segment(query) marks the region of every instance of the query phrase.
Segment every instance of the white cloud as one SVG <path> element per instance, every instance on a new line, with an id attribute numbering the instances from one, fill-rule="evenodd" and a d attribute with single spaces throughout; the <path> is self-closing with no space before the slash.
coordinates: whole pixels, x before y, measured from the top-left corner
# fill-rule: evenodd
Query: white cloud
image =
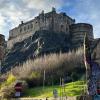
<path id="1" fill-rule="evenodd" d="M 44 9 L 46 11 L 50 10 L 52 7 L 57 7 L 55 8 L 61 7 L 62 4 L 63 6 L 63 0 L 23 0 L 23 2 L 25 2 L 28 8 L 36 9 L 39 10 L 43 10 Z"/>
<path id="2" fill-rule="evenodd" d="M 73 8 L 76 9 L 76 15 L 73 17 L 76 17 L 78 23 L 79 22 L 83 22 L 92 24 L 94 29 L 94 37 L 97 38 L 99 37 L 100 39 L 100 22 L 99 24 L 100 20 L 100 16 L 99 18 L 100 14 L 100 11 L 99 13 L 100 8 L 99 3 L 100 5 L 100 1 L 98 0 L 76 0 L 76 6 Z"/>
<path id="3" fill-rule="evenodd" d="M 9 29 L 10 29 L 18 25 L 22 19 L 23 20 L 26 21 L 32 18 L 37 15 L 37 14 L 43 10 L 47 11 L 46 12 L 50 10 L 53 7 L 55 7 L 59 9 L 63 4 L 62 0 L 1 0 L 0 3 L 0 32 L 3 33 L 3 34 L 8 36 L 8 33 Z"/>
<path id="4" fill-rule="evenodd" d="M 2 33 L 8 37 L 8 33 L 10 29 L 16 26 L 20 23 L 21 20 L 26 21 L 31 19 L 38 14 L 43 10 L 46 12 L 50 11 L 52 7 L 56 7 L 58 12 L 61 8 L 63 10 L 67 12 L 65 13 L 70 13 L 73 18 L 75 18 L 77 22 L 83 22 L 92 24 L 94 27 L 95 38 L 96 37 L 100 37 L 100 20 L 99 15 L 100 17 L 100 11 L 99 13 L 100 5 L 99 7 L 100 1 L 98 0 L 0 0 L 0 33 Z M 72 11 L 72 15 L 70 12 Z"/>
<path id="5" fill-rule="evenodd" d="M 5 16 L 4 18 L 1 14 L 0 17 L 0 26 L 2 26 L 3 27 L 4 26 L 5 18 Z M 1 28 L 2 27 L 0 27 L 0 28 Z"/>

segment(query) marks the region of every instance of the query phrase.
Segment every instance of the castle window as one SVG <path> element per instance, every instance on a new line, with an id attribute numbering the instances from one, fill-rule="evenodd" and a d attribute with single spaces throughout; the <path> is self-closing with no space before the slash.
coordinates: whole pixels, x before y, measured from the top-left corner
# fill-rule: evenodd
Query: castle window
<path id="1" fill-rule="evenodd" d="M 63 25 L 61 25 L 61 28 L 63 28 Z"/>
<path id="2" fill-rule="evenodd" d="M 26 31 L 26 27 L 24 27 L 24 31 Z"/>
<path id="3" fill-rule="evenodd" d="M 28 24 L 28 30 L 30 28 Z"/>
<path id="4" fill-rule="evenodd" d="M 65 31 L 64 30 L 64 25 L 61 25 L 61 32 Z"/>
<path id="5" fill-rule="evenodd" d="M 9 33 L 12 35 L 10 36 L 13 36 L 13 32 Z"/>
<path id="6" fill-rule="evenodd" d="M 20 28 L 20 32 L 22 32 L 22 28 Z"/>
<path id="7" fill-rule="evenodd" d="M 70 23 L 67 19 L 67 24 L 70 25 Z"/>
<path id="8" fill-rule="evenodd" d="M 42 22 L 44 22 L 44 17 L 42 17 Z"/>
<path id="9" fill-rule="evenodd" d="M 65 26 L 61 25 L 61 29 L 63 29 L 63 27 Z"/>
<path id="10" fill-rule="evenodd" d="M 31 28 L 33 28 L 33 24 L 31 24 Z"/>
<path id="11" fill-rule="evenodd" d="M 66 31 L 67 33 L 69 29 L 68 28 L 66 24 Z"/>

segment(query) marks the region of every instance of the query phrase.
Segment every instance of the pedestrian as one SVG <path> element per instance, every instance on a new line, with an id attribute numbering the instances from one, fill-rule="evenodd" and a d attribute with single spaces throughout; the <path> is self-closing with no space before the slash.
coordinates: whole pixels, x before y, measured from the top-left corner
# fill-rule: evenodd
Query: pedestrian
<path id="1" fill-rule="evenodd" d="M 67 96 L 66 95 L 66 100 L 67 100 Z"/>
<path id="2" fill-rule="evenodd" d="M 46 100 L 48 100 L 48 97 L 46 97 Z"/>

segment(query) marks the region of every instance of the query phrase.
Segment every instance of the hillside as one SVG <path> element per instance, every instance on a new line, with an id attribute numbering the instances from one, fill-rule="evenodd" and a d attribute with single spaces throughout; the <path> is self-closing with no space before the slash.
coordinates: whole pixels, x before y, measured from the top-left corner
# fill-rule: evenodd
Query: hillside
<path id="1" fill-rule="evenodd" d="M 7 70 L 12 69 L 10 68 L 19 64 L 19 63 L 23 63 L 24 62 L 28 59 L 33 59 L 41 55 L 52 53 L 66 52 L 68 51 L 71 44 L 70 43 L 70 38 L 67 34 L 63 33 L 57 33 L 50 31 L 37 31 L 37 32 L 28 38 L 24 40 L 21 42 L 17 42 L 9 52 L 8 50 L 8 52 L 3 63 L 3 67 L 2 71 L 5 72 Z"/>
<path id="2" fill-rule="evenodd" d="M 43 83 L 44 69 L 45 71 L 45 86 L 49 86 L 47 89 L 46 87 L 43 96 L 47 95 L 46 93 L 48 92 L 48 95 L 52 96 L 50 93 L 53 91 L 48 89 L 54 89 L 52 87 L 53 85 L 55 89 L 59 84 L 60 78 L 63 78 L 65 83 L 82 79 L 80 80 L 85 80 L 85 74 L 84 76 L 85 70 L 85 68 L 83 62 L 83 51 L 82 49 L 78 49 L 76 52 L 74 51 L 67 53 L 62 53 L 56 54 L 58 53 L 45 55 L 44 56 L 37 58 L 34 60 L 28 60 L 22 64 L 13 68 L 12 69 L 9 73 L 5 74 L 2 74 L 1 78 L 0 76 L 0 81 L 2 81 L 0 85 L 1 89 L 0 88 L 0 93 L 2 93 L 8 96 L 10 96 L 15 93 L 14 90 L 14 84 L 19 81 L 23 83 L 23 84 L 28 90 L 26 92 L 27 96 L 33 96 L 29 93 L 32 92 L 32 93 L 36 91 L 32 91 L 36 89 L 37 91 L 36 90 L 37 94 L 39 91 L 37 90 L 42 88 L 41 87 L 42 85 L 43 87 Z M 74 92 L 70 94 L 68 95 L 80 95 L 81 90 L 80 89 L 76 89 L 72 91 Z M 69 90 L 67 92 L 69 91 L 70 93 L 70 89 L 68 89 L 69 85 L 68 87 L 65 87 Z M 36 87 L 40 87 L 40 88 L 34 88 Z M 78 92 L 75 94 L 76 90 Z M 58 90 L 59 92 L 59 88 L 58 86 Z M 27 94 L 28 91 L 29 94 Z M 48 91 L 46 90 L 50 90 Z M 3 92 L 4 91 L 6 92 Z M 25 94 L 25 91 L 24 92 Z M 34 97 L 34 94 L 33 95 Z"/>

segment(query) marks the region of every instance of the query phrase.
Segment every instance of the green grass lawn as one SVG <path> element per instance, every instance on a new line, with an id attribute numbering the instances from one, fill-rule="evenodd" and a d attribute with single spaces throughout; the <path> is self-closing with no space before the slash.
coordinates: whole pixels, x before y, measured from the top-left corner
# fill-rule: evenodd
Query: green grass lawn
<path id="1" fill-rule="evenodd" d="M 58 92 L 58 95 L 61 96 L 62 95 L 62 91 L 64 91 L 64 87 L 62 90 L 61 86 L 46 86 L 46 88 L 45 86 L 43 90 L 43 87 L 39 87 L 31 88 L 26 90 L 25 95 L 27 97 L 40 97 L 38 98 L 43 97 L 41 98 L 46 97 L 52 97 L 53 95 L 53 91 L 55 88 Z M 84 90 L 85 90 L 86 86 L 84 81 L 75 81 L 77 82 L 73 82 L 66 84 L 65 85 L 65 95 L 70 96 L 77 96 L 81 95 Z"/>

